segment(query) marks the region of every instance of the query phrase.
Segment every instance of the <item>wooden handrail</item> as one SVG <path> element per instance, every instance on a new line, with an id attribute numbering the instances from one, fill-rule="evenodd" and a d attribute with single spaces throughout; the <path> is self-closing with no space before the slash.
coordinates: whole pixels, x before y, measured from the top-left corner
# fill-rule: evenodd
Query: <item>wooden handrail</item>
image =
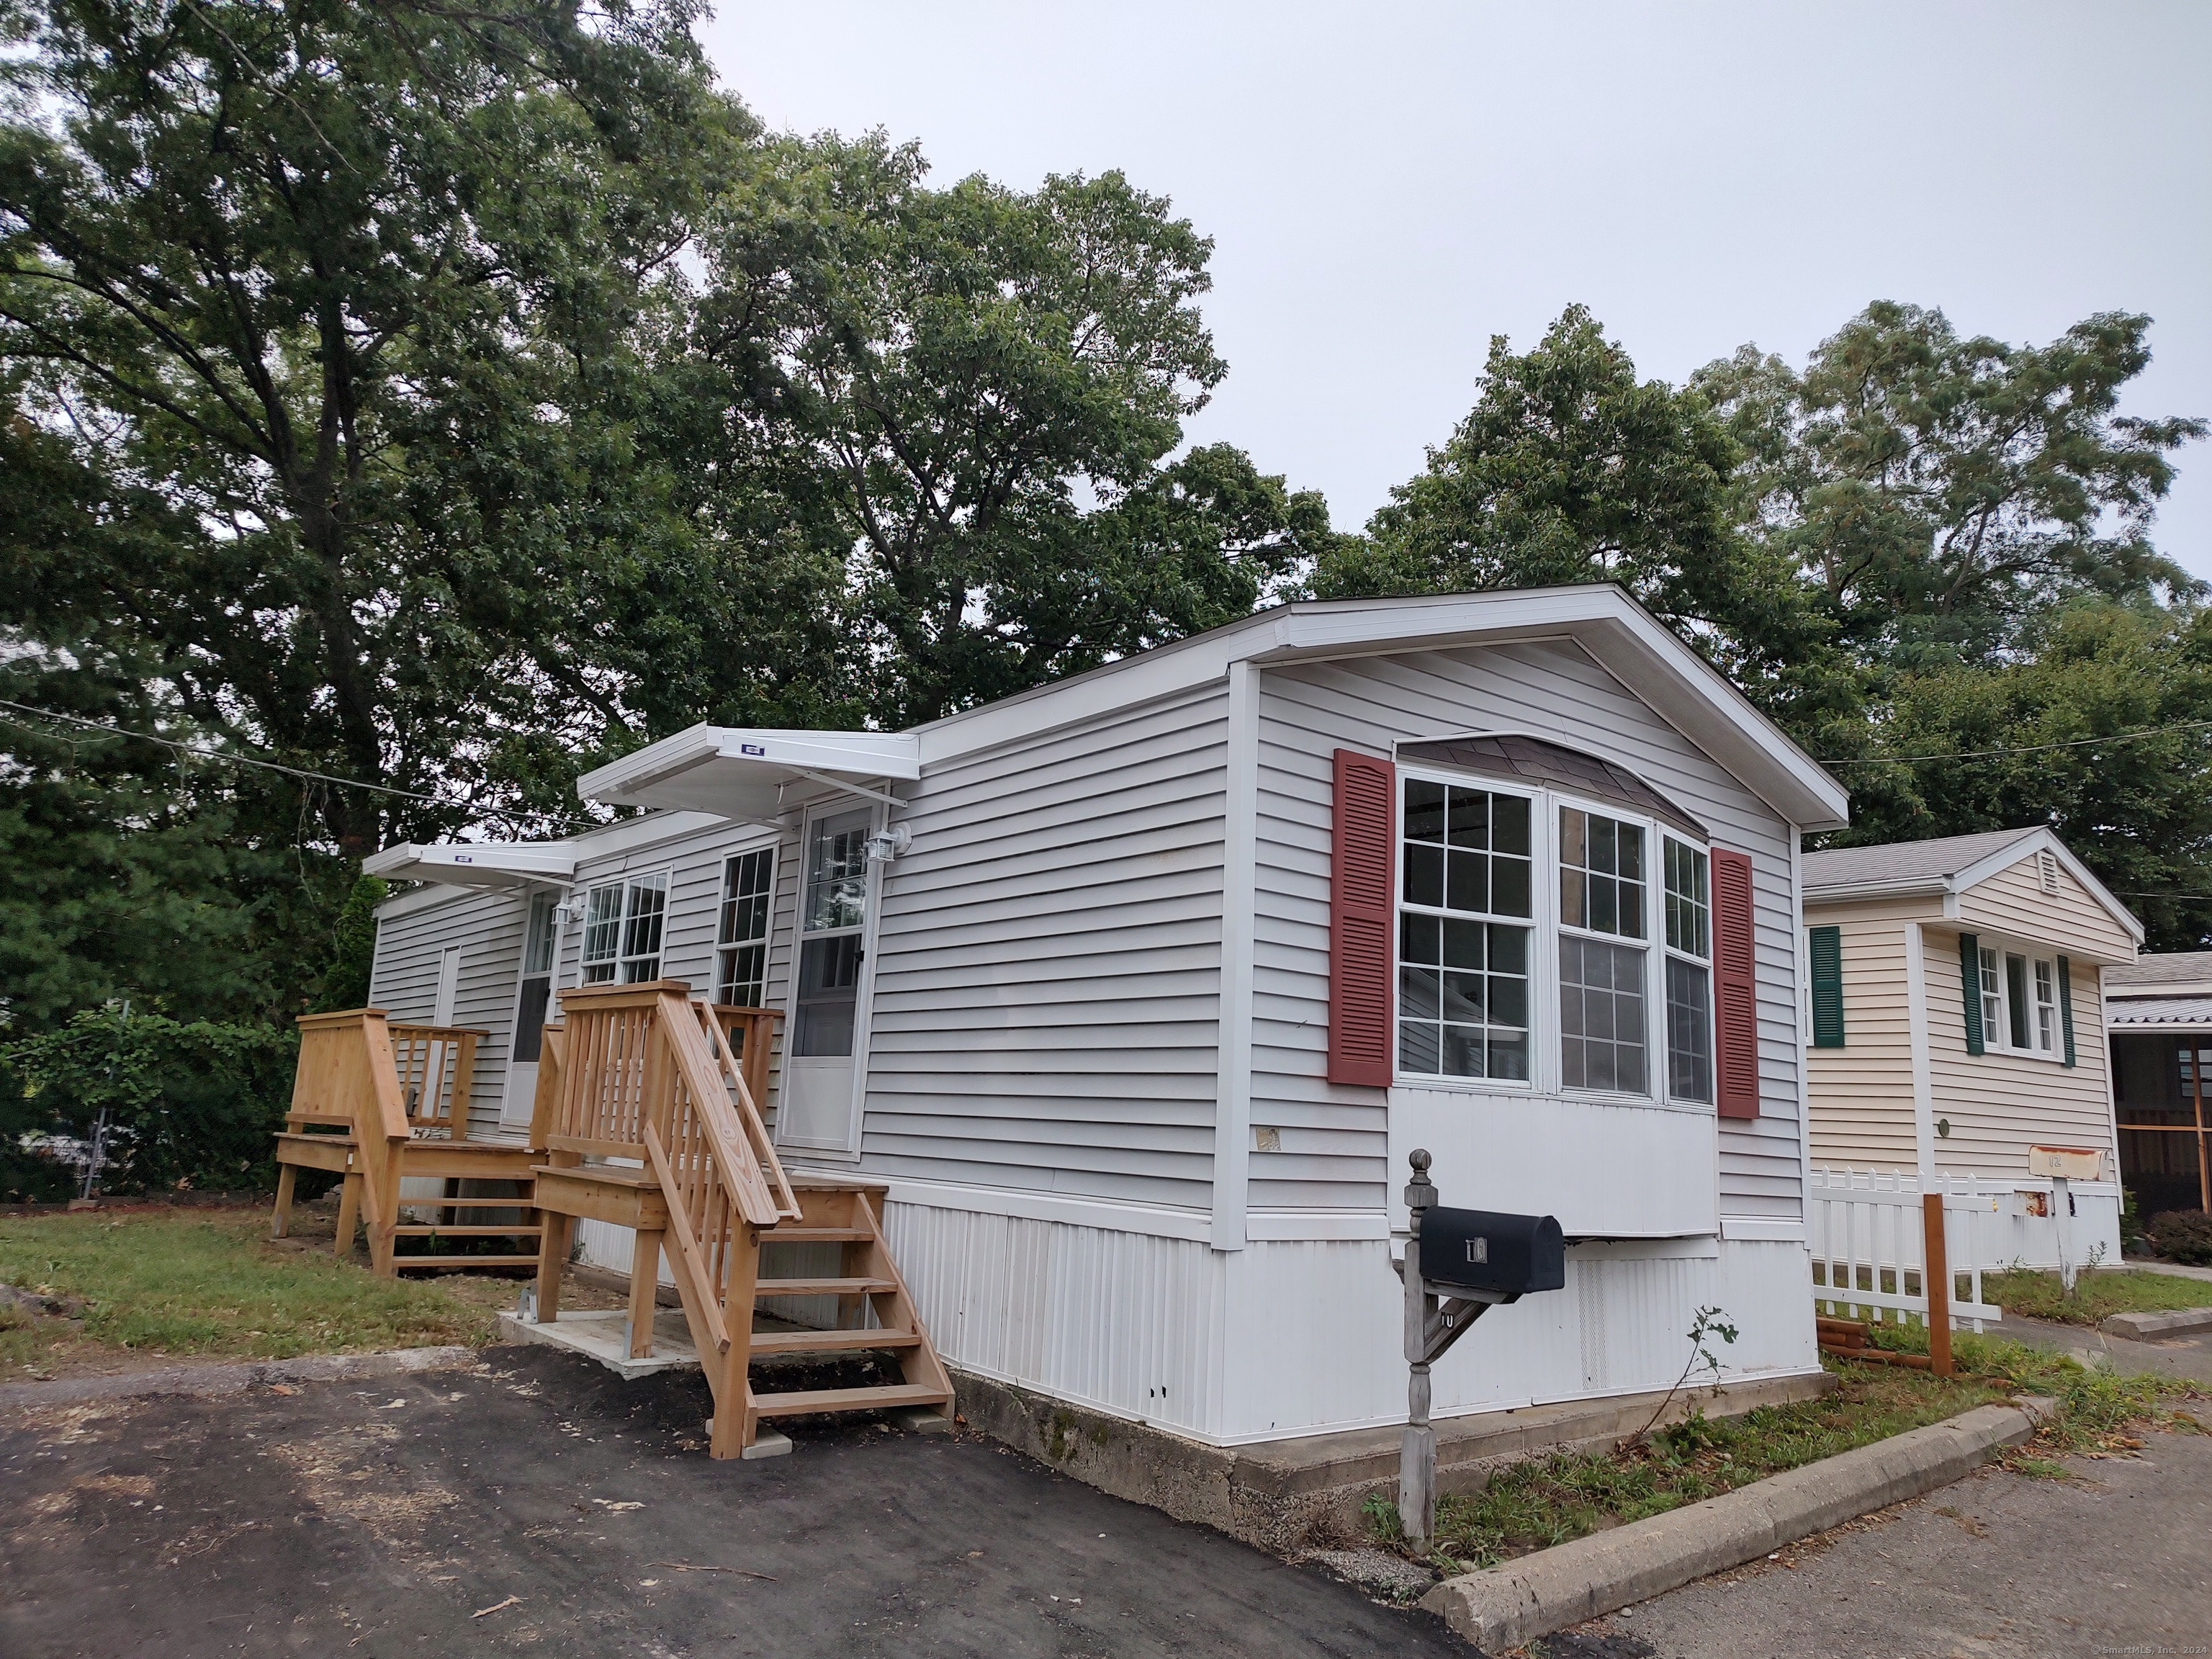
<path id="1" fill-rule="evenodd" d="M 541 1051 L 527 1142 L 532 1149 L 544 1150 L 547 1146 L 558 1115 L 566 1051 L 566 1030 L 562 1024 L 550 1024 L 541 1027 Z"/>
<path id="2" fill-rule="evenodd" d="M 775 1024 L 784 1018 L 782 1010 L 729 1005 L 713 1005 L 710 1012 L 721 1036 L 737 1049 L 738 1066 L 757 1110 L 765 1116 Z"/>
<path id="3" fill-rule="evenodd" d="M 385 1011 L 366 1009 L 302 1017 L 301 1048 L 290 1120 L 299 1123 L 345 1121 L 351 1129 L 354 1153 L 362 1180 L 373 1265 L 382 1272 L 392 1254 L 392 1235 L 387 1217 L 394 1212 L 398 1149 L 410 1139 L 410 1132 Z"/>
<path id="4" fill-rule="evenodd" d="M 425 1129 L 445 1126 L 453 1141 L 465 1142 L 477 1044 L 486 1034 L 471 1029 L 413 1023 L 390 1023 L 387 1027 L 392 1042 L 398 1073 L 410 1124 Z"/>
<path id="5" fill-rule="evenodd" d="M 700 1022 L 720 1066 L 720 1076 L 735 1106 L 736 1127 L 754 1165 L 761 1170 L 780 1219 L 796 1219 L 801 1207 L 769 1134 L 751 1078 L 755 1048 L 759 1049 L 760 1071 L 765 1072 L 765 1043 L 748 1044 L 744 1064 L 738 1063 L 727 1040 L 730 1024 L 724 1017 L 732 1013 L 774 1017 L 770 1011 L 699 1007 Z M 767 1018 L 749 1022 L 748 1034 L 768 1030 Z"/>

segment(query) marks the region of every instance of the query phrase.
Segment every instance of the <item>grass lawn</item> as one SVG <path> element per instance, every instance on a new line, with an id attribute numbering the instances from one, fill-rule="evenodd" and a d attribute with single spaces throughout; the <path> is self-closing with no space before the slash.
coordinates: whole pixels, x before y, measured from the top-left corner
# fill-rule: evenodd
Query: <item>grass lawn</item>
<path id="1" fill-rule="evenodd" d="M 2075 1294 L 2068 1297 L 2056 1273 L 2020 1271 L 1984 1275 L 1984 1299 L 2011 1315 L 2051 1322 L 2094 1327 L 2112 1314 L 2124 1312 L 2157 1312 L 2212 1306 L 2212 1282 L 2136 1270 L 2084 1272 L 2077 1275 Z"/>
<path id="2" fill-rule="evenodd" d="M 295 1210 L 301 1237 L 280 1243 L 268 1240 L 269 1212 L 255 1209 L 96 1212 L 0 1219 L 0 1282 L 84 1303 L 82 1322 L 0 1309 L 0 1381 L 134 1368 L 142 1355 L 270 1358 L 451 1344 L 481 1345 L 494 1339 L 496 1310 L 514 1305 L 519 1287 L 513 1279 L 454 1273 L 426 1279 L 378 1280 L 361 1262 L 334 1259 L 331 1218 Z"/>
<path id="3" fill-rule="evenodd" d="M 2191 1393 L 2187 1386 L 2156 1377 L 2123 1378 L 2007 1341 L 1962 1334 L 1954 1340 L 1961 1375 L 1948 1379 L 1911 1369 L 1825 1359 L 1838 1387 L 1821 1400 L 1758 1410 L 1735 1419 L 1693 1419 L 1655 1434 L 1645 1444 L 1608 1454 L 1564 1454 L 1508 1468 L 1480 1491 L 1438 1499 L 1437 1554 L 1478 1568 L 1715 1496 L 1752 1481 L 2027 1392 L 2054 1396 L 2061 1402 L 2058 1421 L 2035 1443 L 2045 1454 L 2131 1446 L 2127 1429 L 2148 1419 L 2187 1430 L 2199 1427 L 2196 1416 L 2168 1413 L 2165 1404 Z M 1400 1540 L 1395 1507 L 1376 1498 L 1367 1507 L 1370 1527 L 1385 1544 Z M 2047 1456 L 2021 1460 L 2027 1474 L 2064 1473 Z"/>

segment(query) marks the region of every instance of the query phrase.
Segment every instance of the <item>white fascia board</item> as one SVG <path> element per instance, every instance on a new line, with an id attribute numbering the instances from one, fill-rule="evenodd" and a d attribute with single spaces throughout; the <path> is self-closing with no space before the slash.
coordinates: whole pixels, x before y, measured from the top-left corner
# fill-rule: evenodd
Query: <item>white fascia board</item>
<path id="1" fill-rule="evenodd" d="M 1779 813 L 1808 832 L 1843 827 L 1848 821 L 1848 792 L 1705 660 L 1615 586 L 1587 586 L 1489 593 L 1291 604 L 1164 647 L 915 729 L 922 760 L 930 763 L 1043 734 L 1095 716 L 1224 680 L 1230 662 L 1285 663 L 1474 647 L 1562 635 L 1575 638 L 1601 665 Z"/>
<path id="2" fill-rule="evenodd" d="M 1892 897 L 1936 897 L 1951 891 L 1948 878 L 1940 877 L 1918 877 L 1895 880 L 1875 878 L 1854 883 L 1805 888 L 1803 905 L 1807 912 L 1824 905 Z"/>
<path id="3" fill-rule="evenodd" d="M 2052 830 L 2042 826 L 1963 869 L 1950 879 L 1954 890 L 1963 891 L 2008 869 L 2039 851 L 2051 850 L 2062 866 L 2115 919 L 2139 949 L 2146 936 L 2146 929 L 2132 913 L 2089 871 Z"/>

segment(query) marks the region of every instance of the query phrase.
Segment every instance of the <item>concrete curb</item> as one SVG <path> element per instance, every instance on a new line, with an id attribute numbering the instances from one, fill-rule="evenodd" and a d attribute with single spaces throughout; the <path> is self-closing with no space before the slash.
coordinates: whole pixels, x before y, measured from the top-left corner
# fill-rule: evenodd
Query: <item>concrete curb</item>
<path id="1" fill-rule="evenodd" d="M 312 1356 L 295 1359 L 173 1368 L 128 1375 L 82 1377 L 0 1386 L 0 1411 L 156 1396 L 218 1397 L 272 1384 L 351 1380 L 409 1374 L 471 1364 L 479 1357 L 477 1349 L 464 1346 L 440 1346 L 352 1355 Z"/>
<path id="2" fill-rule="evenodd" d="M 1539 1552 L 1510 1565 L 1447 1579 L 1419 1603 L 1485 1651 L 1499 1652 L 1765 1555 L 1786 1544 L 1957 1480 L 2007 1447 L 2026 1443 L 2052 1409 L 2049 1401 L 2028 1401 L 2016 1406 L 1990 1406 L 1775 1476 L 1710 1500 Z"/>
<path id="3" fill-rule="evenodd" d="M 2126 1312 L 2112 1315 L 2102 1321 L 2099 1328 L 2106 1334 L 2139 1340 L 2212 1330 L 2212 1306 L 2163 1312 Z"/>

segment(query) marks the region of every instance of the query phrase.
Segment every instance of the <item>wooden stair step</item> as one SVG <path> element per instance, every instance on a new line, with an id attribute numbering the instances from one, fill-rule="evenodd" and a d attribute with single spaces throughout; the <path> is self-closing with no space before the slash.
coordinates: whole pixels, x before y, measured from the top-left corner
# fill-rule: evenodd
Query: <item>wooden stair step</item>
<path id="1" fill-rule="evenodd" d="M 859 1227 L 780 1225 L 760 1232 L 762 1243 L 847 1242 L 860 1242 L 872 1239 L 875 1236 L 869 1229 Z"/>
<path id="2" fill-rule="evenodd" d="M 949 1391 L 922 1385 L 902 1384 L 878 1387 L 799 1391 L 755 1395 L 752 1404 L 757 1414 L 763 1417 L 943 1405 L 951 1402 Z"/>
<path id="3" fill-rule="evenodd" d="M 834 1329 L 753 1334 L 750 1339 L 750 1352 L 756 1355 L 837 1352 L 902 1348 L 920 1346 L 922 1339 L 919 1332 L 878 1329 Z"/>
<path id="4" fill-rule="evenodd" d="M 757 1298 L 772 1297 L 883 1294 L 896 1289 L 895 1282 L 879 1278 L 832 1278 L 775 1279 L 757 1279 L 755 1292 Z"/>
<path id="5" fill-rule="evenodd" d="M 541 1239 L 544 1229 L 538 1225 L 452 1225 L 402 1224 L 392 1229 L 392 1237 L 526 1237 Z M 486 1204 L 477 1207 L 499 1207 L 495 1205 Z"/>

